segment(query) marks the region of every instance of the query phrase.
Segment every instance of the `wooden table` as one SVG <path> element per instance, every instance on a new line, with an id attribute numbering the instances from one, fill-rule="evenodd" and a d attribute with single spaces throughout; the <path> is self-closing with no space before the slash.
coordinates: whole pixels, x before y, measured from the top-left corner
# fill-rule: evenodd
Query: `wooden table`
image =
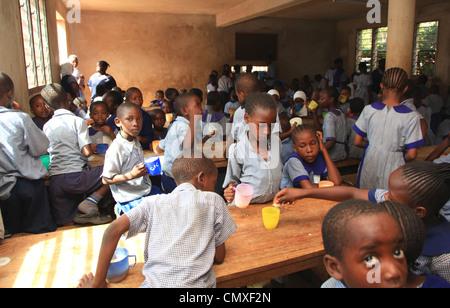
<path id="1" fill-rule="evenodd" d="M 226 243 L 227 254 L 223 264 L 214 266 L 218 288 L 230 288 L 243 286 L 321 265 L 324 253 L 321 234 L 321 226 L 324 216 L 337 202 L 312 199 L 298 200 L 295 205 L 282 207 L 280 221 L 277 229 L 271 231 L 264 229 L 261 211 L 266 205 L 252 205 L 246 209 L 229 208 L 238 228 Z M 11 262 L 0 268 L 0 288 L 22 287 L 27 288 L 74 288 L 84 273 L 95 272 L 99 252 L 104 231 L 109 226 L 82 227 L 71 229 L 61 229 L 55 232 L 41 235 L 14 236 L 0 244 L 0 258 L 10 258 Z M 137 256 L 136 268 L 131 268 L 128 277 L 119 284 L 110 284 L 111 288 L 138 288 L 144 280 L 142 275 L 145 234 L 141 233 L 134 238 L 120 242 L 119 246 L 127 248 L 130 254 Z"/>

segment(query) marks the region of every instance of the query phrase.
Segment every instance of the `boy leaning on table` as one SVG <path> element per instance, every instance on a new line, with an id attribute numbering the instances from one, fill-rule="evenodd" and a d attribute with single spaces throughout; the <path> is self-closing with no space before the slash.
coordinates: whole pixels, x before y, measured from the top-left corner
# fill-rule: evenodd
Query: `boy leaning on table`
<path id="1" fill-rule="evenodd" d="M 129 238 L 146 231 L 146 246 L 144 250 L 145 264 L 143 268 L 143 273 L 145 280 L 141 287 L 174 288 L 212 288 L 216 286 L 216 281 L 213 264 L 223 262 L 225 257 L 225 242 L 235 231 L 237 227 L 222 197 L 213 192 L 218 172 L 214 162 L 200 153 L 186 152 L 175 160 L 172 170 L 177 186 L 173 192 L 167 195 L 158 195 L 145 198 L 140 205 L 113 222 L 105 232 L 102 243 L 95 278 L 92 273 L 83 276 L 78 287 L 82 288 L 95 287 L 107 287 L 106 278 L 109 266 L 121 236 L 127 232 Z"/>

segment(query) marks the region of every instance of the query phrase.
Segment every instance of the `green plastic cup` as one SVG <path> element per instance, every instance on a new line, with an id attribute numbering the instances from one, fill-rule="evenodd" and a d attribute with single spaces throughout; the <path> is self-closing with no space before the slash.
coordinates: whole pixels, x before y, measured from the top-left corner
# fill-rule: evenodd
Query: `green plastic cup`
<path id="1" fill-rule="evenodd" d="M 49 170 L 50 160 L 50 156 L 48 155 L 44 155 L 46 156 L 41 156 L 41 159 L 45 168 L 48 170 Z"/>

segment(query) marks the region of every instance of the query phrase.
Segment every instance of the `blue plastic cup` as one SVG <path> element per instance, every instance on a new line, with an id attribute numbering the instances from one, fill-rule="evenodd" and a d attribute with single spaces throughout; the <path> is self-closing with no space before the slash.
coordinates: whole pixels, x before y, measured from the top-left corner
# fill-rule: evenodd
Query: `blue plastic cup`
<path id="1" fill-rule="evenodd" d="M 107 151 L 109 146 L 108 144 L 97 144 L 97 153 L 100 154 L 106 154 Z"/>
<path id="2" fill-rule="evenodd" d="M 118 283 L 122 281 L 127 277 L 129 269 L 136 265 L 136 256 L 129 256 L 128 249 L 118 247 L 116 250 L 112 259 L 108 270 L 107 277 L 108 281 L 112 283 Z M 134 264 L 130 266 L 129 258 L 134 258 Z"/>
<path id="3" fill-rule="evenodd" d="M 145 160 L 144 163 L 147 169 L 149 174 L 152 176 L 156 176 L 161 174 L 162 172 L 162 168 L 160 160 L 161 159 L 157 156 L 152 156 L 154 157 L 150 157 Z"/>

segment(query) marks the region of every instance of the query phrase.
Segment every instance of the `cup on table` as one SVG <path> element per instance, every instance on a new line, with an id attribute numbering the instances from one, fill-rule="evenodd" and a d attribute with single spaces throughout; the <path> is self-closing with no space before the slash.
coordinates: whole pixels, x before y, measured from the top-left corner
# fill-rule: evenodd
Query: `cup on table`
<path id="1" fill-rule="evenodd" d="M 134 267 L 136 264 L 136 256 L 130 256 L 128 250 L 124 248 L 116 248 L 116 250 L 110 264 L 107 275 L 107 278 L 110 283 L 118 283 L 124 280 L 127 276 L 130 268 Z M 130 266 L 129 258 L 134 258 L 134 265 Z"/>
<path id="2" fill-rule="evenodd" d="M 161 159 L 157 156 L 154 156 L 147 158 L 144 162 L 149 174 L 152 176 L 156 176 L 161 174 L 162 172 L 162 168 L 160 160 Z"/>
<path id="3" fill-rule="evenodd" d="M 319 184 L 319 188 L 329 187 L 333 187 L 335 186 L 333 182 L 329 181 L 320 181 Z"/>
<path id="4" fill-rule="evenodd" d="M 248 207 L 252 199 L 254 193 L 254 189 L 250 186 L 246 184 L 241 184 L 234 188 L 233 189 L 235 192 L 235 205 L 239 208 L 244 208 Z"/>
<path id="5" fill-rule="evenodd" d="M 154 140 L 152 143 L 152 147 L 154 153 L 156 149 L 159 145 L 160 143 L 160 140 Z"/>
<path id="6" fill-rule="evenodd" d="M 265 227 L 265 228 L 269 230 L 273 230 L 277 228 L 279 222 L 280 214 L 280 209 L 275 207 L 266 207 L 262 209 L 263 222 Z"/>
<path id="7" fill-rule="evenodd" d="M 109 146 L 108 144 L 97 144 L 97 153 L 101 155 L 106 154 L 107 150 L 108 150 Z"/>

